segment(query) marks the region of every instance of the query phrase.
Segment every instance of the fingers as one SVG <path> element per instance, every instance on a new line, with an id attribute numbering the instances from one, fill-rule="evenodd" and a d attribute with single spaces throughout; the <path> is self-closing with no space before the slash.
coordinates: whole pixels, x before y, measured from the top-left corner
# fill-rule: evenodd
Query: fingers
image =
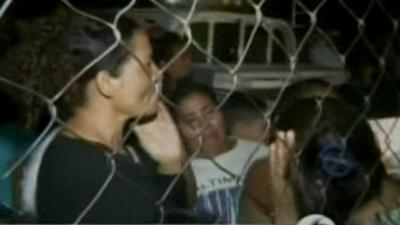
<path id="1" fill-rule="evenodd" d="M 182 142 L 177 128 L 172 118 L 169 113 L 168 109 L 162 102 L 158 106 L 158 113 L 156 117 L 152 120 L 145 123 L 134 126 L 133 129 L 136 133 L 139 139 L 141 144 L 146 152 L 156 161 L 161 164 L 167 165 L 171 164 L 175 164 L 175 162 L 180 162 L 184 154 Z"/>
<path id="2" fill-rule="evenodd" d="M 277 175 L 284 177 L 286 173 L 289 158 L 288 155 L 288 150 L 286 140 L 286 136 L 285 132 L 278 132 L 278 136 L 276 142 L 276 148 L 275 152 L 276 156 L 276 163 Z"/>
<path id="3" fill-rule="evenodd" d="M 276 153 L 278 154 L 280 159 L 284 159 L 292 154 L 295 146 L 295 134 L 293 130 L 290 130 L 286 132 L 281 131 L 277 133 L 277 138 L 275 142 L 277 146 L 276 150 L 280 152 Z"/>
<path id="4" fill-rule="evenodd" d="M 295 146 L 295 132 L 292 130 L 288 130 L 290 131 L 286 132 L 286 141 L 287 147 L 289 151 L 293 151 L 293 150 Z"/>
<path id="5" fill-rule="evenodd" d="M 291 130 L 286 132 L 281 131 L 276 134 L 276 140 L 269 146 L 270 152 L 269 158 L 269 162 L 271 166 L 271 171 L 273 174 L 273 176 L 284 177 L 287 175 L 288 167 L 290 159 L 292 155 L 295 144 L 295 132 Z"/>
<path id="6" fill-rule="evenodd" d="M 286 138 L 285 132 L 278 132 L 276 143 L 277 149 L 276 147 L 277 160 L 279 160 L 279 165 L 283 163 L 281 162 L 284 161 L 287 154 L 287 153 Z"/>
<path id="7" fill-rule="evenodd" d="M 168 109 L 165 105 L 165 104 L 161 102 L 159 103 L 158 104 L 157 115 L 151 120 L 141 123 L 137 124 L 134 128 L 134 130 L 138 131 L 138 129 L 144 129 L 142 128 L 152 129 L 161 125 L 160 124 L 164 125 L 162 126 L 168 125 L 172 126 L 172 124 L 175 125 L 174 122 L 171 117 Z"/>
<path id="8" fill-rule="evenodd" d="M 277 163 L 276 150 L 276 145 L 275 143 L 271 143 L 269 147 L 270 153 L 268 158 L 270 167 L 271 167 L 270 170 L 273 176 L 275 175 L 275 167 Z"/>

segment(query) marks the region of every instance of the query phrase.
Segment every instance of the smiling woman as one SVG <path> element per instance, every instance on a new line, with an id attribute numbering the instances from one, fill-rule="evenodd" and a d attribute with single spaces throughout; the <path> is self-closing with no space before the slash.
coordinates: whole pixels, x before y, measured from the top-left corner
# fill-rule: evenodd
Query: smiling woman
<path id="1" fill-rule="evenodd" d="M 197 195 L 196 212 L 203 221 L 219 223 L 237 223 L 237 204 L 239 197 L 243 182 L 243 177 L 251 163 L 257 159 L 265 157 L 268 152 L 264 145 L 254 142 L 228 137 L 227 128 L 224 113 L 217 107 L 218 103 L 216 97 L 212 90 L 199 84 L 193 84 L 183 83 L 177 90 L 175 94 L 174 101 L 177 105 L 176 111 L 178 126 L 184 139 L 188 149 L 193 153 L 199 151 L 198 157 L 191 162 L 197 187 Z"/>

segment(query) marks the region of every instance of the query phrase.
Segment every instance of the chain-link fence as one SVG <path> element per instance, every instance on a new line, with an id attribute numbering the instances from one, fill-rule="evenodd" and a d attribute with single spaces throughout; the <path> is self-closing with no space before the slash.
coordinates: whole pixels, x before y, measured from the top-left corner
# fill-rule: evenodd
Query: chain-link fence
<path id="1" fill-rule="evenodd" d="M 398 10 L 394 1 L 373 0 L 357 3 L 346 1 L 308 1 L 294 0 L 279 4 L 275 1 L 199 1 L 163 2 L 155 0 L 122 2 L 109 7 L 81 6 L 66 0 L 61 0 L 43 15 L 27 19 L 13 16 L 20 9 L 7 0 L 0 9 L 1 41 L 1 84 L 5 108 L 1 126 L 2 202 L 16 210 L 17 222 L 30 222 L 31 216 L 40 222 L 97 223 L 107 222 L 138 223 L 202 223 L 209 222 L 228 223 L 251 222 L 294 224 L 307 214 L 325 214 L 339 224 L 367 224 L 371 221 L 381 224 L 397 224 L 399 164 L 398 125 L 399 63 Z M 296 145 L 290 133 L 276 135 L 277 130 L 296 130 Z M 276 153 L 288 150 L 286 143 L 294 149 L 292 156 Z M 291 184 L 290 192 L 283 192 L 287 186 L 279 186 L 282 179 Z M 102 154 L 100 161 L 90 152 L 97 148 Z M 322 151 L 312 152 L 312 142 Z M 82 200 L 79 204 L 69 202 L 68 198 Z M 125 214 L 124 210 L 131 207 L 134 212 Z M 285 209 L 277 207 L 286 203 L 291 203 Z M 369 132 L 367 121 L 372 128 L 374 137 Z M 184 201 L 184 207 L 176 207 L 180 201 Z M 147 170 L 142 174 L 131 170 Z M 154 175 L 161 171 L 170 175 Z M 108 209 L 116 205 L 122 209 Z M 55 198 L 65 202 L 54 203 Z M 186 208 L 174 211 L 169 208 Z"/>

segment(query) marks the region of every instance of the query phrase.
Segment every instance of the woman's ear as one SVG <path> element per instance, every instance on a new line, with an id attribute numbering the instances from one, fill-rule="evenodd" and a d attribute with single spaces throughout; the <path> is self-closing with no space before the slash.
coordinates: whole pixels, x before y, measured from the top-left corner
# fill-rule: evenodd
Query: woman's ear
<path id="1" fill-rule="evenodd" d="M 115 77 L 112 76 L 109 71 L 102 70 L 97 73 L 95 81 L 98 92 L 102 95 L 107 98 L 110 98 L 114 96 L 116 91 L 119 87 L 119 79 Z"/>

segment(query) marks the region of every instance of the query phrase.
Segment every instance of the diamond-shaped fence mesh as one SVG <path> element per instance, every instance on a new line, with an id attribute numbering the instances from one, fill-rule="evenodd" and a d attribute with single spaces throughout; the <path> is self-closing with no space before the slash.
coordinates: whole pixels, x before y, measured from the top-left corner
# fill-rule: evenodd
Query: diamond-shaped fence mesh
<path id="1" fill-rule="evenodd" d="M 398 113 L 400 43 L 398 26 L 399 8 L 395 1 L 384 0 L 352 1 L 338 0 L 244 1 L 162 1 L 156 0 L 82 4 L 77 1 L 61 0 L 41 15 L 24 16 L 20 1 L 5 0 L 0 9 L 0 82 L 3 106 L 0 121 L 1 222 L 32 223 L 249 223 L 296 224 L 304 217 L 314 214 L 322 214 L 338 224 L 398 224 L 400 220 L 399 206 L 400 194 L 400 151 Z M 331 224 L 329 220 L 314 215 L 298 224 Z"/>

